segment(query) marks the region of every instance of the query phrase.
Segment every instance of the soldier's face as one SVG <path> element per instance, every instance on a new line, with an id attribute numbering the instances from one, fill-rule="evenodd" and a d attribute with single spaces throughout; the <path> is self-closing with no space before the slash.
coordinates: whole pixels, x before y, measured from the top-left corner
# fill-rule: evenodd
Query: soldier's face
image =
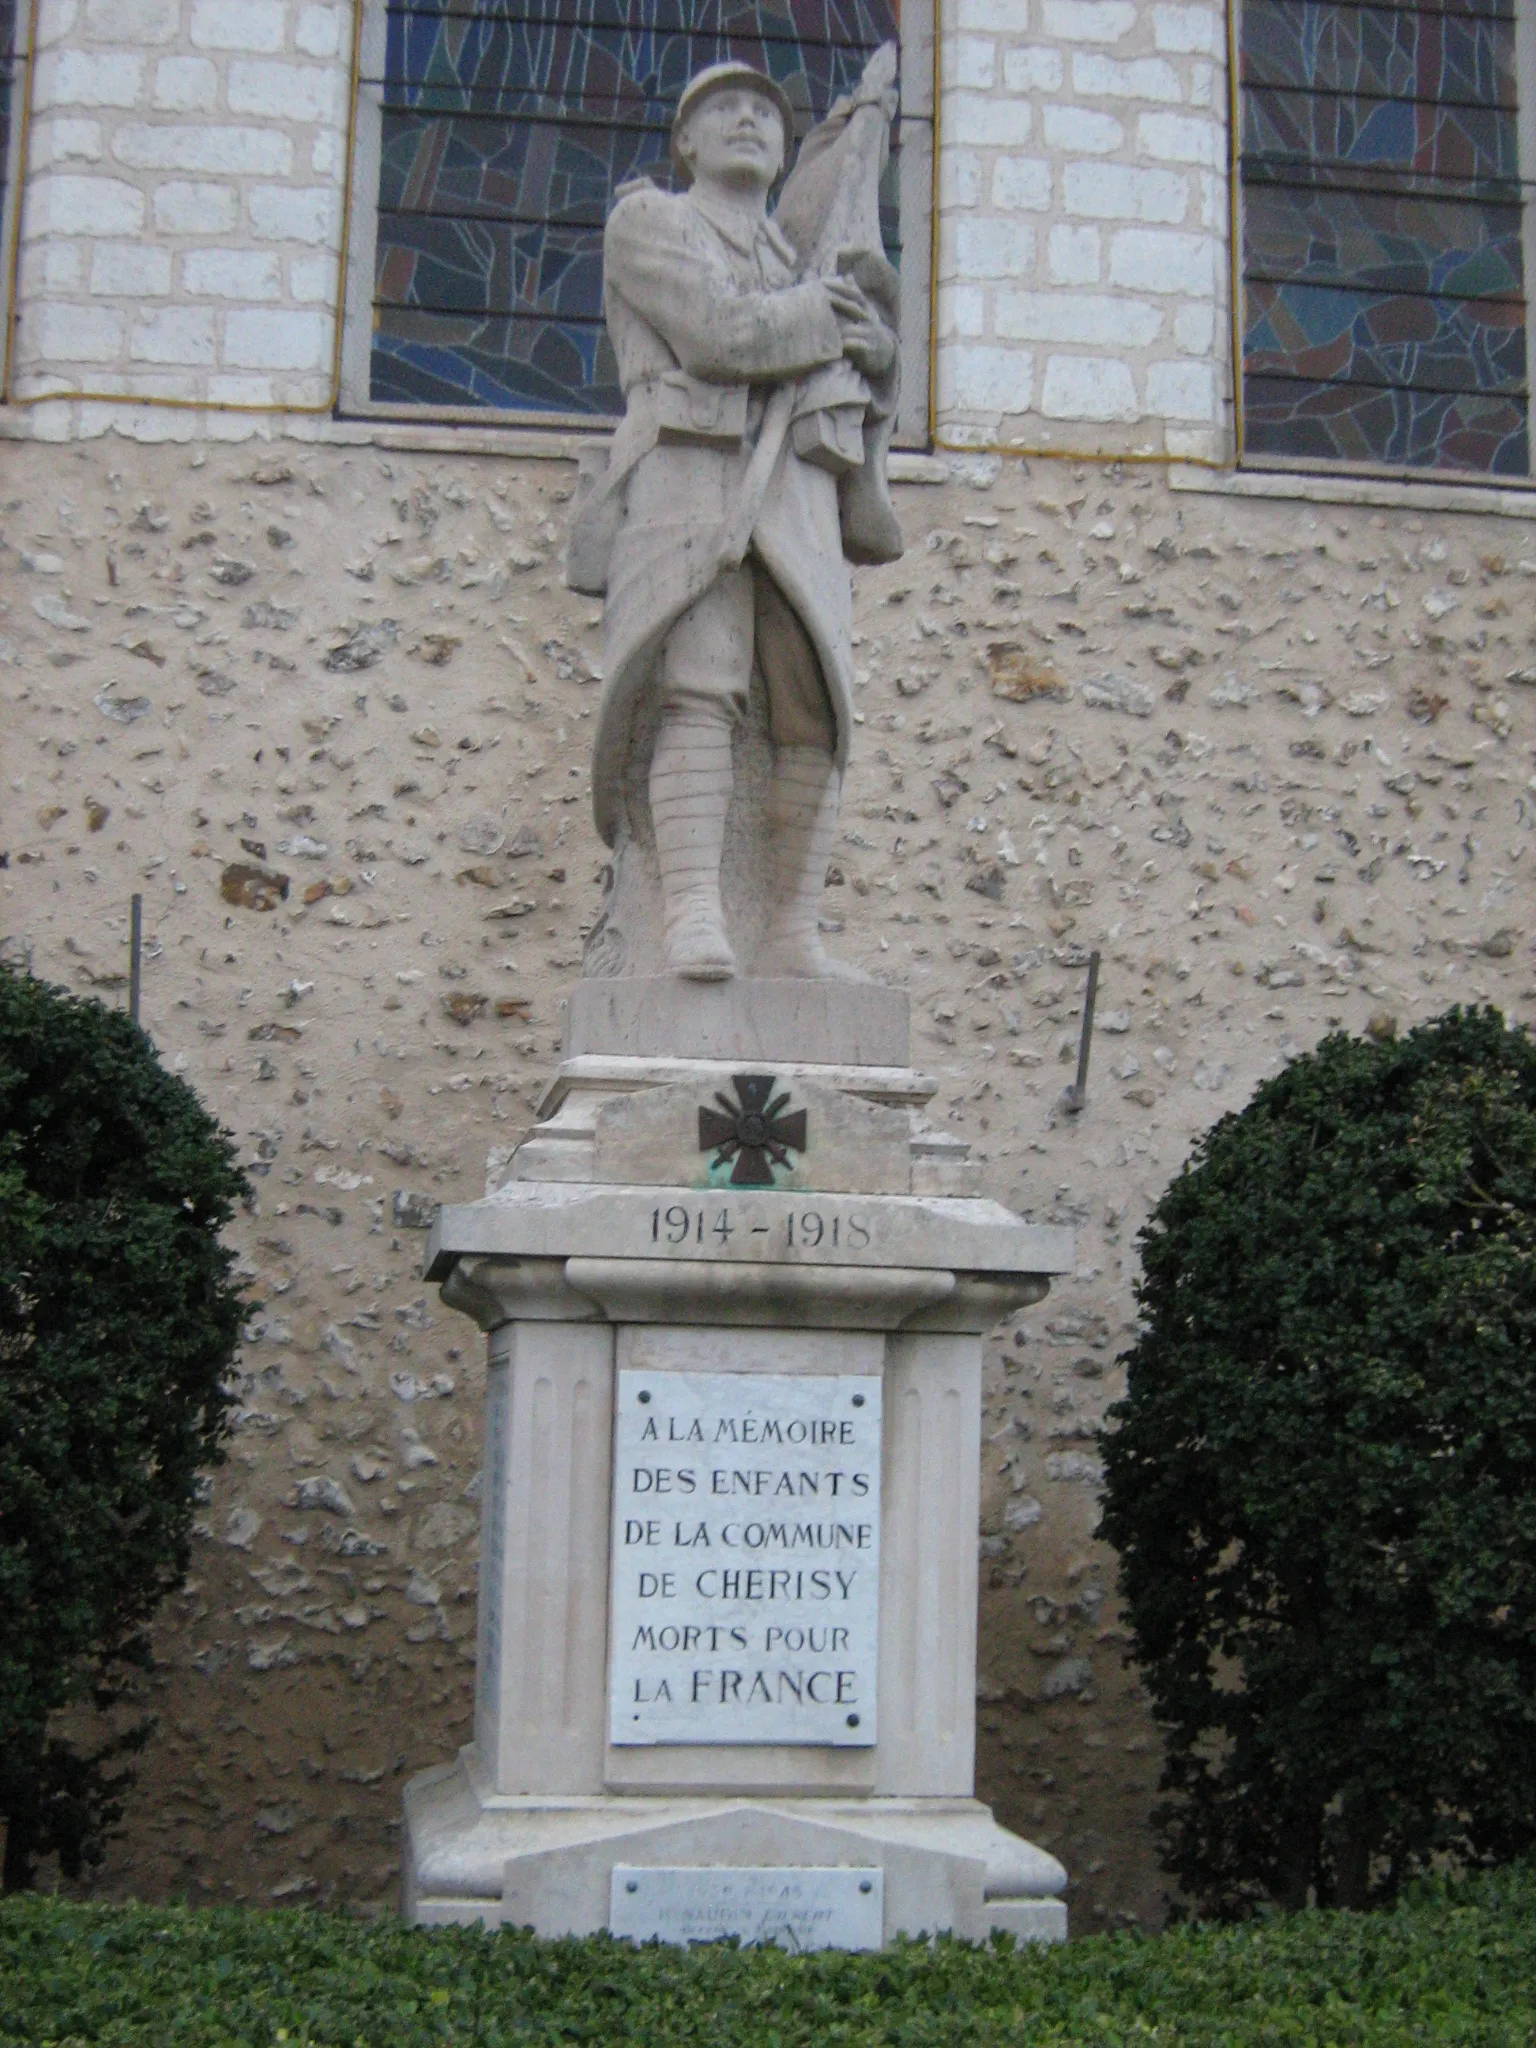
<path id="1" fill-rule="evenodd" d="M 752 187 L 766 191 L 775 181 L 783 164 L 784 140 L 780 116 L 772 102 L 753 89 L 728 87 L 712 93 L 690 114 L 678 148 L 699 182 Z"/>

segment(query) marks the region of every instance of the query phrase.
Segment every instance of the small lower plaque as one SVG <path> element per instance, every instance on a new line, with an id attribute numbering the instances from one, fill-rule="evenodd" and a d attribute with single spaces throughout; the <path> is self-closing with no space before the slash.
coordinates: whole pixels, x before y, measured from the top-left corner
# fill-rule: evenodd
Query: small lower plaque
<path id="1" fill-rule="evenodd" d="M 745 1946 L 775 1944 L 792 1950 L 880 1948 L 883 1936 L 883 1870 L 878 1867 L 703 1867 L 615 1865 L 612 1873 L 609 1927 L 613 1935 L 641 1942 L 654 1939 L 679 1944 L 714 1941 L 736 1936 Z"/>

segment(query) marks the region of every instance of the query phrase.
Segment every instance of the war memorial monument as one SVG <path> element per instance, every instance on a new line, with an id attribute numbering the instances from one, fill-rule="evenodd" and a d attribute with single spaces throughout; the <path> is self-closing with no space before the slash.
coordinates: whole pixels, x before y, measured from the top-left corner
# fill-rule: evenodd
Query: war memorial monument
<path id="1" fill-rule="evenodd" d="M 620 191 L 605 230 L 605 313 L 627 403 L 624 421 L 584 467 L 568 545 L 567 580 L 605 599 L 604 689 L 592 766 L 596 825 L 612 852 L 611 879 L 569 1007 L 565 1056 L 503 1186 L 482 1202 L 442 1210 L 429 1249 L 429 1275 L 489 1336 L 474 1740 L 454 1764 L 418 1776 L 406 1790 L 405 1911 L 419 1923 L 504 1919 L 550 1936 L 590 1932 L 873 1948 L 903 1932 L 1060 1939 L 1066 1873 L 1051 1856 L 1002 1828 L 974 1795 L 979 1432 L 983 1334 L 1072 1265 L 1072 1238 L 969 1193 L 966 1147 L 923 1117 L 936 1085 L 910 1067 L 907 1000 L 826 953 L 819 916 L 852 721 L 851 566 L 901 554 L 885 471 L 899 377 L 894 274 L 881 251 L 875 198 L 895 108 L 895 50 L 887 48 L 807 139 L 770 215 L 794 126 L 779 88 L 745 64 L 718 64 L 689 82 L 672 129 L 674 192 L 642 183 Z"/>

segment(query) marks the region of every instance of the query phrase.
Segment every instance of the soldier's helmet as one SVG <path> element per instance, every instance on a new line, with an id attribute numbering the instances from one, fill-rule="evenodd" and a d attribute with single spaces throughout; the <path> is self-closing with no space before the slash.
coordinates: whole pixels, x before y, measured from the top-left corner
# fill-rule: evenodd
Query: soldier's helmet
<path id="1" fill-rule="evenodd" d="M 795 124 L 793 108 L 787 96 L 773 79 L 745 62 L 733 60 L 712 65 L 696 74 L 688 83 L 679 99 L 671 130 L 671 159 L 677 184 L 684 189 L 691 181 L 691 174 L 678 149 L 678 140 L 692 111 L 707 97 L 717 91 L 732 87 L 746 87 L 760 93 L 778 111 L 782 124 L 786 167 L 794 144 Z"/>

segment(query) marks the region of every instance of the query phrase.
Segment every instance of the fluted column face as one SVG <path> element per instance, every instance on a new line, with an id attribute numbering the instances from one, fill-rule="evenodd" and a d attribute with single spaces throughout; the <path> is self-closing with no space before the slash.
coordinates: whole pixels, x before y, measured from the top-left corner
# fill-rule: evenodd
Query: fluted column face
<path id="1" fill-rule="evenodd" d="M 485 1454 L 476 1745 L 482 1767 L 498 1792 L 599 1791 L 602 1783 L 614 1331 L 609 1325 L 531 1321 L 509 1324 L 497 1333 L 489 1377 Z"/>
<path id="2" fill-rule="evenodd" d="M 976 1632 L 981 1343 L 975 1335 L 897 1334 L 887 1339 L 886 1367 L 880 1682 L 881 1732 L 876 1791 L 888 1795 L 971 1795 L 974 1778 Z"/>

